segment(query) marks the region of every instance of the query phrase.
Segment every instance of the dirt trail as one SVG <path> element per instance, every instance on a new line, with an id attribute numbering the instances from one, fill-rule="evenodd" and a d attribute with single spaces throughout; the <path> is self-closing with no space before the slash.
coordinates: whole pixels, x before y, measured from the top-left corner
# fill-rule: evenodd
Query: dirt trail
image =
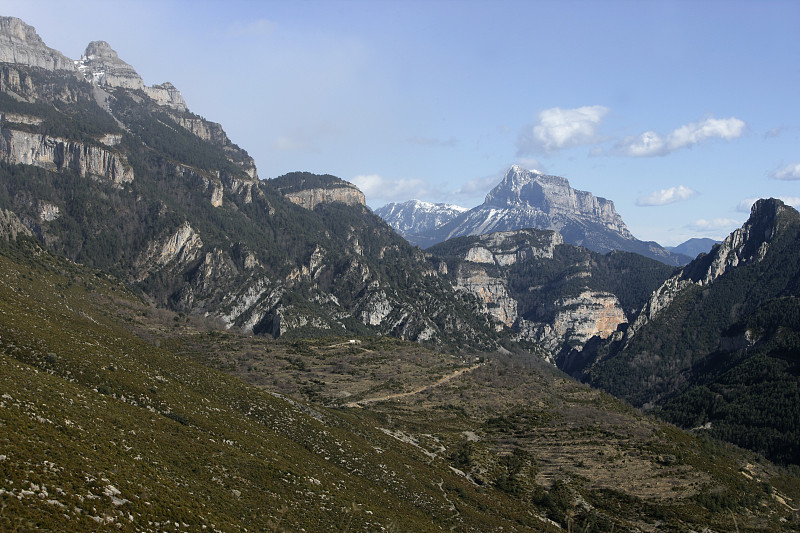
<path id="1" fill-rule="evenodd" d="M 482 366 L 482 363 L 477 365 L 460 369 L 439 379 L 433 383 L 416 388 L 410 391 L 399 393 L 395 393 L 377 397 L 363 399 L 358 401 L 345 404 L 345 407 L 361 407 L 366 404 L 390 400 L 411 396 L 439 386 L 449 381 L 458 377 L 467 372 L 470 372 Z"/>

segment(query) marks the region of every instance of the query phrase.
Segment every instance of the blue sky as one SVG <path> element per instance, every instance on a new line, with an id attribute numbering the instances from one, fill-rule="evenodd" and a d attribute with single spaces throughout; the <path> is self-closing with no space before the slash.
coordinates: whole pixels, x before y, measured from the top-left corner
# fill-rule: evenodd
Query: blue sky
<path id="1" fill-rule="evenodd" d="M 361 187 L 371 207 L 411 199 L 476 206 L 512 163 L 568 178 L 573 187 L 610 199 L 636 237 L 672 246 L 692 237 L 722 238 L 745 221 L 754 198 L 774 196 L 800 207 L 800 2 L 795 0 L 757 1 L 397 1 L 113 1 L 0 1 L 0 14 L 19 17 L 35 27 L 46 44 L 77 60 L 91 40 L 105 40 L 151 84 L 170 81 L 181 90 L 191 111 L 222 124 L 232 140 L 254 156 L 262 179 L 297 170 L 334 174 Z"/>

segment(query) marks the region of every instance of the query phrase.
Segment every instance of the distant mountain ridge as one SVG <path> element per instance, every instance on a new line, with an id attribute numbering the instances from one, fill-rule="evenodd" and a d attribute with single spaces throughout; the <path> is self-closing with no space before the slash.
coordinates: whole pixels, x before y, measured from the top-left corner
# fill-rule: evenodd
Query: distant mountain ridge
<path id="1" fill-rule="evenodd" d="M 502 182 L 489 192 L 483 204 L 460 214 L 451 220 L 432 229 L 409 229 L 404 232 L 412 243 L 427 247 L 455 237 L 531 228 L 542 230 L 554 230 L 562 234 L 565 243 L 582 246 L 596 252 L 605 253 L 613 250 L 630 251 L 676 266 L 688 263 L 690 257 L 670 252 L 654 242 L 640 241 L 633 236 L 616 210 L 612 201 L 595 196 L 589 192 L 572 189 L 567 179 L 526 169 L 514 164 L 507 172 Z M 407 215 L 405 220 L 411 220 L 413 216 Z"/>
<path id="2" fill-rule="evenodd" d="M 691 257 L 696 257 L 701 253 L 709 253 L 714 245 L 719 244 L 720 241 L 708 238 L 692 238 L 674 247 L 667 247 L 665 248 L 672 252 L 682 254 Z"/>
<path id="3" fill-rule="evenodd" d="M 402 203 L 389 203 L 375 210 L 375 213 L 408 240 L 416 245 L 414 235 L 430 232 L 455 218 L 469 209 L 451 204 L 426 202 L 418 200 L 412 200 Z"/>

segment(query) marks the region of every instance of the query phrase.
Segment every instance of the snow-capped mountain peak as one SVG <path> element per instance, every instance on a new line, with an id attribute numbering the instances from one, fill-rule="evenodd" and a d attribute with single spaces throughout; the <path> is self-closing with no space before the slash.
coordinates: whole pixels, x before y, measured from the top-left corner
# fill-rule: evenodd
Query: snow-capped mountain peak
<path id="1" fill-rule="evenodd" d="M 414 234 L 433 230 L 457 217 L 457 216 L 469 210 L 467 208 L 452 204 L 434 203 L 418 200 L 412 200 L 402 203 L 391 203 L 375 210 L 375 213 L 402 235 L 407 237 Z"/>

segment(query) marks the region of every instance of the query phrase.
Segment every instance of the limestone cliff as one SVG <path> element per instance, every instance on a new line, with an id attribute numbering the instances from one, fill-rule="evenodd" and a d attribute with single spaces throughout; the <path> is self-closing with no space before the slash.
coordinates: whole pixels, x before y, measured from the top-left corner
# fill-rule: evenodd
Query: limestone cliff
<path id="1" fill-rule="evenodd" d="M 509 294 L 504 278 L 491 275 L 483 268 L 468 263 L 461 266 L 454 275 L 454 289 L 462 291 L 467 291 L 477 296 L 482 305 L 480 311 L 493 317 L 500 323 L 510 328 L 517 319 L 517 302 Z M 502 325 L 497 327 L 502 330 Z"/>
<path id="2" fill-rule="evenodd" d="M 46 46 L 33 27 L 14 17 L 0 17 L 0 63 L 12 63 L 32 67 L 41 68 L 52 71 L 60 70 L 67 71 L 76 71 L 73 61 L 57 51 Z"/>
<path id="3" fill-rule="evenodd" d="M 31 237 L 32 233 L 19 219 L 15 213 L 9 210 L 4 209 L 0 209 L 0 239 L 8 241 L 15 241 L 19 235 L 26 237 Z"/>
<path id="4" fill-rule="evenodd" d="M 236 164 L 248 175 L 254 180 L 258 179 L 256 167 L 254 160 L 243 150 L 233 144 L 230 140 L 220 124 L 209 121 L 201 117 L 196 116 L 189 113 L 182 113 L 172 112 L 169 115 L 172 120 L 185 129 L 204 141 L 223 148 L 228 156 L 229 160 Z"/>
<path id="5" fill-rule="evenodd" d="M 124 155 L 100 147 L 58 138 L 3 127 L 0 131 L 0 159 L 11 164 L 28 164 L 55 171 L 74 170 L 82 176 L 87 176 L 108 180 L 118 185 L 132 181 L 134 177 L 133 171 Z"/>
<path id="6" fill-rule="evenodd" d="M 340 186 L 329 188 L 314 188 L 291 192 L 284 193 L 285 197 L 290 201 L 307 209 L 312 210 L 319 204 L 326 204 L 336 202 L 340 202 L 349 205 L 357 205 L 366 206 L 364 194 L 354 186 Z"/>
<path id="7" fill-rule="evenodd" d="M 519 334 L 517 338 L 526 338 L 540 342 L 553 354 L 557 354 L 566 346 L 580 350 L 594 337 L 606 339 L 615 333 L 621 324 L 626 324 L 628 320 L 616 295 L 604 292 L 585 290 L 577 295 L 560 298 L 552 302 L 542 304 L 540 311 L 541 321 L 532 321 L 521 319 L 518 325 Z"/>
<path id="8" fill-rule="evenodd" d="M 469 249 L 464 259 L 471 262 L 495 264 L 499 266 L 508 266 L 536 258 L 552 258 L 555 247 L 564 243 L 560 233 L 554 232 L 536 232 L 529 230 L 517 230 L 519 231 L 500 232 L 478 236 L 478 244 Z"/>
<path id="9" fill-rule="evenodd" d="M 542 231 L 527 229 L 460 238 L 431 248 L 433 254 L 442 254 L 448 259 L 437 265 L 439 274 L 452 280 L 455 289 L 473 294 L 481 305 L 478 311 L 490 315 L 501 325 L 512 329 L 514 339 L 538 342 L 550 352 L 548 360 L 554 364 L 561 354 L 581 349 L 593 338 L 605 339 L 617 333 L 629 321 L 618 296 L 609 290 L 599 290 L 593 287 L 603 286 L 599 280 L 593 280 L 593 273 L 599 270 L 607 277 L 619 255 L 600 256 L 592 252 L 565 245 L 560 234 L 553 231 Z M 532 272 L 545 271 L 541 278 L 552 280 L 543 284 L 528 281 Z M 664 270 L 670 268 L 642 258 Z"/>
<path id="10" fill-rule="evenodd" d="M 172 263 L 179 263 L 184 265 L 194 260 L 198 257 L 203 245 L 200 237 L 188 222 L 184 223 L 172 233 L 159 240 L 152 241 L 146 250 L 137 261 L 137 265 L 139 272 L 138 281 L 142 280 L 153 273 L 158 269 Z"/>

